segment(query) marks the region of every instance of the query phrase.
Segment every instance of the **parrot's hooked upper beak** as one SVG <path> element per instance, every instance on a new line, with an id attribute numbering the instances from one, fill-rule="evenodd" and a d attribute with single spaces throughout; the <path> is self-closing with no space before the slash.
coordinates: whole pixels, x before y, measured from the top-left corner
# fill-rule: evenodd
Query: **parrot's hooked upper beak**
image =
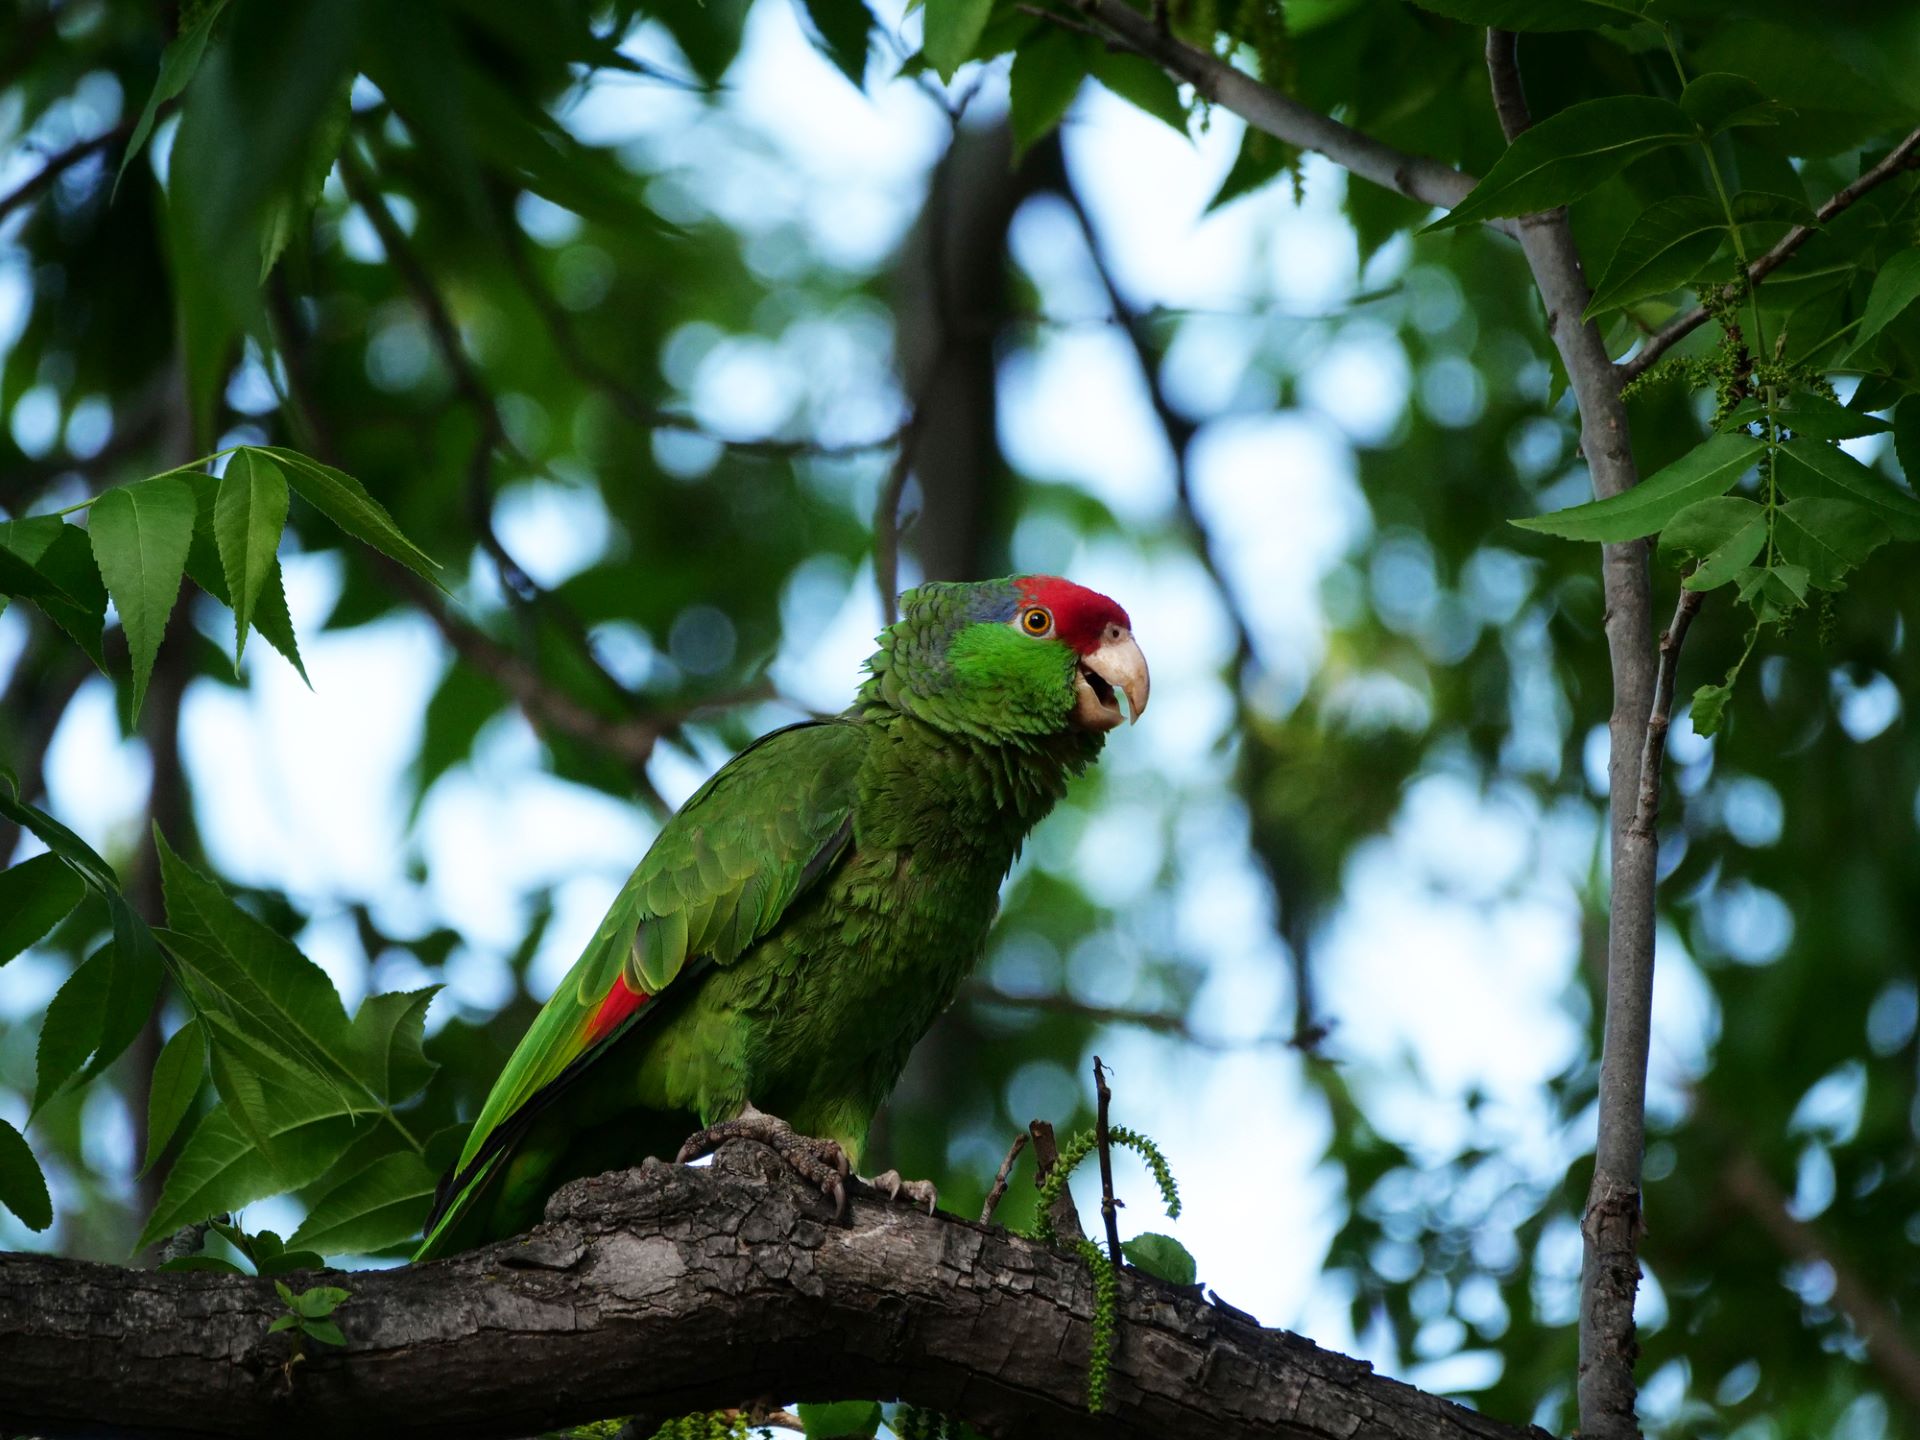
<path id="1" fill-rule="evenodd" d="M 1081 658 L 1075 674 L 1076 703 L 1072 719 L 1076 727 L 1101 732 L 1117 727 L 1124 718 L 1135 723 L 1148 704 L 1150 680 L 1146 659 L 1130 632 L 1119 624 L 1108 624 L 1098 647 Z M 1128 703 L 1124 714 L 1115 693 L 1123 693 Z"/>

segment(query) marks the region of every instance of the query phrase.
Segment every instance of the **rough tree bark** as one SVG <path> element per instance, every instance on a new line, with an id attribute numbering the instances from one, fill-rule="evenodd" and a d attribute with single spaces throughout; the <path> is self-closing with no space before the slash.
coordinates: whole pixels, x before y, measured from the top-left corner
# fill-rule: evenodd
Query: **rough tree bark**
<path id="1" fill-rule="evenodd" d="M 1082 1403 L 1093 1300 L 1091 1277 L 1077 1257 L 945 1215 L 929 1217 L 910 1207 L 856 1201 L 847 1228 L 832 1226 L 826 1204 L 761 1145 L 733 1143 L 707 1169 L 648 1164 L 565 1187 L 531 1234 L 431 1265 L 329 1276 L 352 1295 L 334 1314 L 348 1340 L 343 1350 L 312 1344 L 296 1364 L 287 1335 L 266 1333 L 280 1306 L 268 1280 L 203 1273 L 157 1273 L 20 1253 L 0 1255 L 0 1430 L 52 1435 L 128 1431 L 181 1435 L 338 1434 L 377 1424 L 381 1436 L 520 1436 L 565 1423 L 633 1414 L 643 1435 L 663 1418 L 758 1397 L 814 1399 L 893 1394 L 967 1419 L 993 1434 L 1254 1440 L 1546 1440 L 1542 1432 L 1511 1426 L 1373 1374 L 1367 1366 L 1135 1276 L 1121 1279 L 1122 1317 L 1106 1414 L 1091 1417 Z"/>

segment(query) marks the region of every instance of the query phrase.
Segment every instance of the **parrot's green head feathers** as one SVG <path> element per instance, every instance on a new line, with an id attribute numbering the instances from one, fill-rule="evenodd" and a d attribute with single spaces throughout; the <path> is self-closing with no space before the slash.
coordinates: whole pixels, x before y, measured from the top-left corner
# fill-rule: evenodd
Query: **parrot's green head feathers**
<path id="1" fill-rule="evenodd" d="M 872 676 L 861 692 L 862 704 L 883 704 L 945 730 L 996 743 L 1029 743 L 1047 736 L 1103 733 L 1145 709 L 1149 687 L 1148 670 L 1125 611 L 1110 598 L 1054 576 L 1019 576 L 977 583 L 928 583 L 901 596 L 901 618 L 880 636 L 880 649 L 867 663 Z"/>

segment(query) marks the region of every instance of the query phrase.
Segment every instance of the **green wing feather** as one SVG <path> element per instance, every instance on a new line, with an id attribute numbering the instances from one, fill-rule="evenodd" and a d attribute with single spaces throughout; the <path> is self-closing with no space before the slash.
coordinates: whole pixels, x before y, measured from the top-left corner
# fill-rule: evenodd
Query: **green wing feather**
<path id="1" fill-rule="evenodd" d="M 512 1147 L 502 1129 L 538 1095 L 594 1060 L 652 1007 L 644 1003 L 612 1028 L 600 1030 L 593 1024 L 617 982 L 650 997 L 709 963 L 729 964 L 775 927 L 788 907 L 830 868 L 850 841 L 857 776 L 867 739 L 863 725 L 838 720 L 797 724 L 761 737 L 722 768 L 670 819 L 622 889 L 582 954 L 534 1020 L 496 1081 L 438 1200 L 417 1258 L 423 1258 Z"/>

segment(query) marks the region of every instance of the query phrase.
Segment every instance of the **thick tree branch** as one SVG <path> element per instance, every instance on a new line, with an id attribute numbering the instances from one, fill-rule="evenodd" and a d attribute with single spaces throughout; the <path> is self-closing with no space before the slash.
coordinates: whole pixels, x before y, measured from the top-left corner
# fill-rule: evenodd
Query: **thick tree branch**
<path id="1" fill-rule="evenodd" d="M 1158 64 L 1177 79 L 1192 84 L 1200 95 L 1238 114 L 1252 126 L 1300 148 L 1319 153 L 1354 174 L 1422 204 L 1451 209 L 1478 183 L 1474 177 L 1434 159 L 1402 152 L 1307 107 L 1222 60 L 1179 41 L 1123 0 L 1083 0 L 1080 8 L 1127 48 Z M 1512 221 L 1495 221 L 1491 227 L 1512 234 Z"/>
<path id="2" fill-rule="evenodd" d="M 1634 1304 L 1639 1274 L 1637 1247 L 1641 1230 L 1640 1174 L 1652 996 L 1657 848 L 1650 824 L 1643 833 L 1636 825 L 1656 684 L 1647 542 L 1637 541 L 1603 547 L 1603 588 L 1615 705 L 1610 720 L 1609 796 L 1612 870 L 1605 1011 L 1595 1169 L 1582 1226 L 1584 1243 L 1578 1391 L 1581 1432 L 1592 1440 L 1626 1440 L 1639 1434 L 1636 1418 Z M 1564 209 L 1523 218 L 1518 229 L 1522 248 L 1546 308 L 1548 329 L 1564 363 L 1581 419 L 1581 441 L 1597 497 L 1621 494 L 1638 481 L 1616 373 L 1595 325 L 1580 320 L 1591 297 Z M 1486 54 L 1496 110 L 1510 141 L 1530 124 L 1511 32 L 1489 30 Z"/>
<path id="3" fill-rule="evenodd" d="M 1860 197 L 1897 175 L 1920 165 L 1920 129 L 1914 130 L 1881 161 L 1827 200 L 1816 212 L 1816 224 L 1791 228 L 1773 247 L 1750 263 L 1747 274 L 1749 285 L 1757 285 L 1787 261 L 1820 227 L 1855 203 Z M 1644 373 L 1669 349 L 1707 321 L 1708 313 L 1704 307 L 1695 307 L 1659 330 L 1617 367 L 1623 385 Z M 1740 293 L 1730 284 L 1722 289 L 1721 301 L 1734 302 Z"/>
<path id="4" fill-rule="evenodd" d="M 36 1255 L 0 1254 L 0 1424 L 50 1435 L 116 1430 L 178 1433 L 182 1416 L 203 1436 L 363 1433 L 372 1415 L 382 1436 L 517 1436 L 567 1423 L 634 1415 L 639 1435 L 674 1415 L 768 1395 L 809 1400 L 896 1394 L 1001 1435 L 1218 1440 L 1522 1440 L 1541 1436 L 1372 1374 L 1369 1367 L 1130 1274 L 1120 1280 L 1122 1315 L 1106 1414 L 1089 1416 L 1083 1402 L 1094 1290 L 1078 1257 L 946 1216 L 929 1217 L 909 1207 L 857 1202 L 847 1229 L 828 1223 L 824 1203 L 762 1146 L 733 1144 L 707 1170 L 650 1163 L 563 1188 L 533 1233 L 433 1265 L 328 1276 L 352 1296 L 335 1314 L 348 1342 L 342 1350 L 313 1344 L 295 1365 L 287 1335 L 266 1333 L 280 1306 L 269 1280 L 211 1274 L 138 1271 Z"/>

